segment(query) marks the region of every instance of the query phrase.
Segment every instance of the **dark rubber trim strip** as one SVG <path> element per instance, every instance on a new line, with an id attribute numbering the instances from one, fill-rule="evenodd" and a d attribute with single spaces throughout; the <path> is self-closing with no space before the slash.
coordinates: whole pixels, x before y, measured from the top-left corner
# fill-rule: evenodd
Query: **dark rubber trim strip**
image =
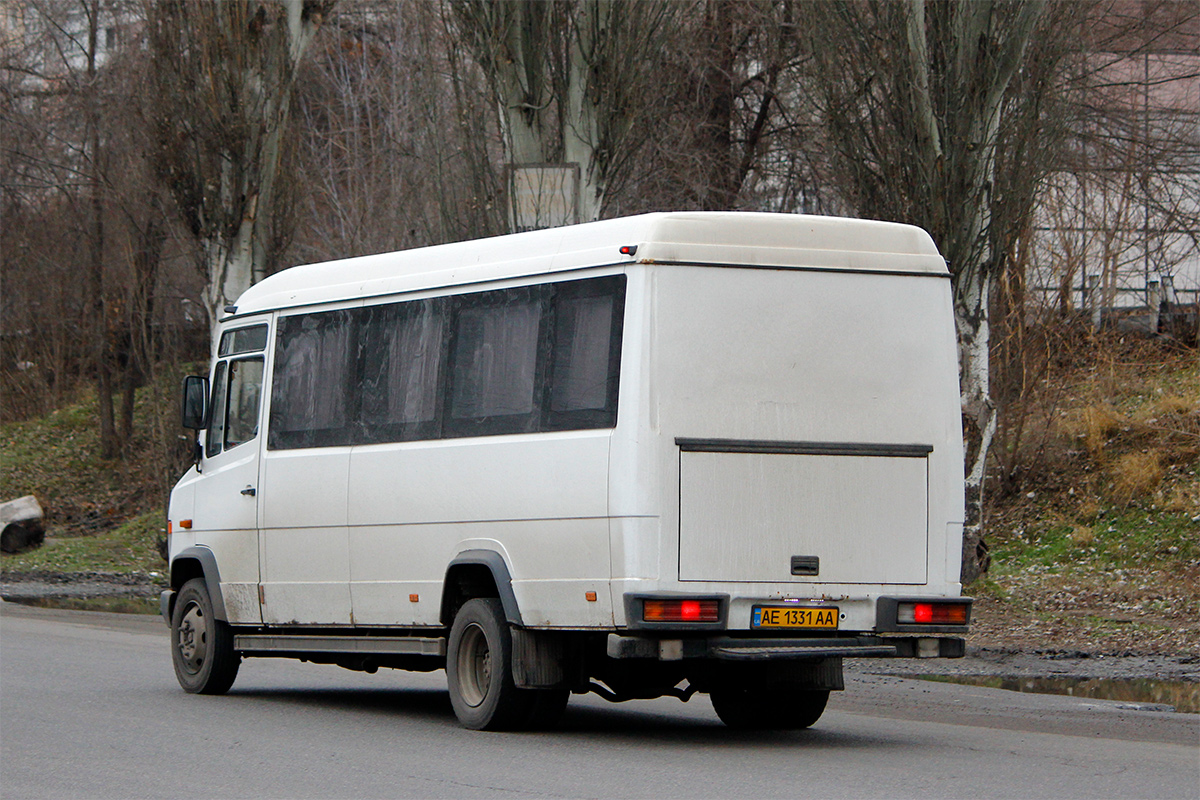
<path id="1" fill-rule="evenodd" d="M 182 581 L 176 586 L 175 572 L 178 566 L 187 561 L 196 561 L 201 568 L 203 577 L 208 590 L 213 608 L 213 614 L 216 619 L 223 621 L 229 621 L 223 601 L 219 571 L 214 553 L 206 547 L 200 546 L 193 546 L 183 550 L 175 556 L 171 563 L 172 587 L 176 589 L 182 588 Z"/>
<path id="2" fill-rule="evenodd" d="M 676 437 L 675 442 L 682 452 L 747 453 L 806 455 L 822 455 L 926 458 L 934 449 L 931 445 L 919 444 L 856 443 L 779 441 L 687 438 Z"/>

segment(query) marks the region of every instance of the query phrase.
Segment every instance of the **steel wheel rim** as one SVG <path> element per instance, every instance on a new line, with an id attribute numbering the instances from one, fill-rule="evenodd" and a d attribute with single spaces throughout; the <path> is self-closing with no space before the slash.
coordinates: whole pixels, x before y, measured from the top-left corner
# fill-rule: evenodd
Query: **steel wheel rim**
<path id="1" fill-rule="evenodd" d="M 183 664 L 188 671 L 193 674 L 199 671 L 203 665 L 207 654 L 207 640 L 204 613 L 198 603 L 192 602 L 186 608 L 181 620 L 178 633 L 178 648 Z"/>
<path id="2" fill-rule="evenodd" d="M 461 698 L 469 707 L 477 707 L 482 704 L 487 694 L 491 680 L 490 651 L 485 632 L 477 623 L 472 623 L 463 631 L 457 662 Z"/>

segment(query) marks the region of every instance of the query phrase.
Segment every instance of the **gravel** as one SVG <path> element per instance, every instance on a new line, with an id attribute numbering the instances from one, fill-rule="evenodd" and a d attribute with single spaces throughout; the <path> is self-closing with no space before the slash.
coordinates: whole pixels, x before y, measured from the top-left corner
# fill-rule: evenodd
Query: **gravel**
<path id="1" fill-rule="evenodd" d="M 158 573 L 117 573 L 81 572 L 69 573 L 37 571 L 33 572 L 6 572 L 0 575 L 0 598 L 9 602 L 17 602 L 60 598 L 81 599 L 110 598 L 156 598 L 168 584 L 166 575 Z"/>
<path id="2" fill-rule="evenodd" d="M 866 674 L 906 676 L 934 675 L 952 677 L 1057 678 L 1083 680 L 1124 680 L 1145 679 L 1194 683 L 1200 681 L 1200 658 L 1189 655 L 1115 655 L 1073 651 L 1021 651 L 968 647 L 967 655 L 960 659 L 847 659 L 848 670 Z"/>

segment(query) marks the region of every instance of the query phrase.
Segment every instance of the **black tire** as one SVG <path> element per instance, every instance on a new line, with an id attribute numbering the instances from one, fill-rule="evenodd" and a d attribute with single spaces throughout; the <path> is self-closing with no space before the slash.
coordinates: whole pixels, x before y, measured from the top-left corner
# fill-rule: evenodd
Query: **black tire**
<path id="1" fill-rule="evenodd" d="M 472 730 L 509 730 L 527 727 L 535 711 L 536 691 L 518 689 L 514 684 L 511 666 L 512 650 L 511 633 L 499 598 L 475 598 L 465 603 L 455 616 L 448 643 L 446 666 L 451 704 L 461 724 Z"/>
<path id="2" fill-rule="evenodd" d="M 177 596 L 172 617 L 171 634 L 172 656 L 175 673 L 182 688 L 189 693 L 208 694 L 222 694 L 228 691 L 236 678 L 240 664 L 240 655 L 235 651 L 233 632 L 228 624 L 215 618 L 207 586 L 203 579 L 197 578 L 185 583 Z"/>
<path id="3" fill-rule="evenodd" d="M 711 691 L 711 699 L 714 709 L 721 720 L 730 728 L 748 730 L 798 730 L 810 727 L 820 718 L 825 709 L 829 694 L 829 690 L 808 690 L 780 688 L 775 691 L 764 691 L 760 689 L 726 688 Z"/>

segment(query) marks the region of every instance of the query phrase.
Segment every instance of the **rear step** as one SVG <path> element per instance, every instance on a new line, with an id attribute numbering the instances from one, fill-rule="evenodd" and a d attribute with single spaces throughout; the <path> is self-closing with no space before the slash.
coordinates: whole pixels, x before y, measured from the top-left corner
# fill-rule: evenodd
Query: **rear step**
<path id="1" fill-rule="evenodd" d="M 709 652 L 714 658 L 728 660 L 761 660 L 839 657 L 893 657 L 897 655 L 897 648 L 891 645 L 868 647 L 857 646 L 847 647 L 827 646 L 807 647 L 712 647 Z"/>

